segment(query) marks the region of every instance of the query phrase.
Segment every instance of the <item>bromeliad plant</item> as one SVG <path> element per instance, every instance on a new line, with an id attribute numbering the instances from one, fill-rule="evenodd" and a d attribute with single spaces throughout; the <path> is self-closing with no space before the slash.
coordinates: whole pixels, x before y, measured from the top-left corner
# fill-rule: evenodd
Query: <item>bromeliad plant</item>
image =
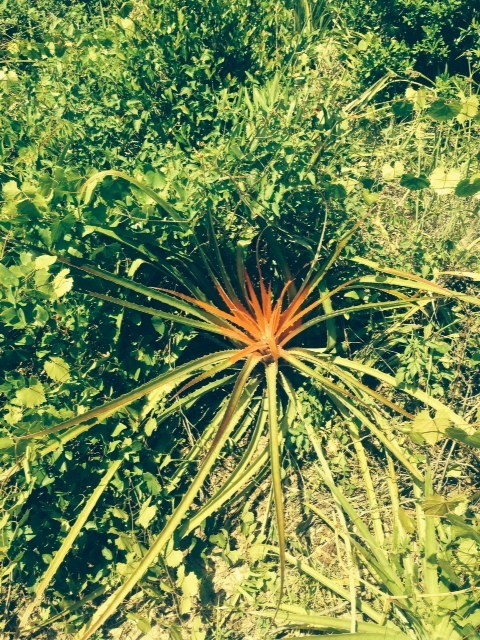
<path id="1" fill-rule="evenodd" d="M 39 432 L 19 435 L 14 441 L 17 448 L 34 439 L 43 442 L 36 455 L 47 456 L 115 413 L 154 392 L 163 402 L 156 415 L 157 423 L 165 423 L 174 412 L 194 408 L 201 399 L 218 403 L 215 415 L 186 459 L 198 463 L 197 474 L 148 551 L 135 564 L 125 581 L 107 598 L 78 637 L 86 640 L 102 627 L 132 592 L 175 536 L 188 533 L 240 491 L 270 461 L 280 564 L 280 599 L 284 582 L 287 544 L 285 532 L 281 475 L 281 447 L 291 414 L 297 380 L 314 380 L 332 407 L 355 424 L 357 432 L 367 431 L 409 472 L 416 484 L 423 481 L 422 474 L 392 431 L 392 416 L 409 420 L 415 417 L 382 389 L 389 386 L 434 410 L 443 412 L 459 432 L 468 429 L 463 418 L 424 391 L 397 384 L 394 377 L 357 360 L 339 356 L 334 349 L 335 321 L 366 313 L 403 311 L 398 323 L 418 312 L 425 313 L 438 297 L 455 297 L 469 303 L 478 303 L 475 298 L 448 290 L 435 283 L 358 258 L 354 259 L 361 274 L 327 289 L 327 279 L 359 225 L 354 226 L 339 240 L 331 255 L 321 262 L 318 249 L 300 284 L 296 285 L 278 251 L 273 251 L 268 265 L 262 265 L 257 253 L 255 272 L 248 273 L 244 259 L 236 255 L 234 274 L 228 269 L 207 219 L 207 229 L 200 240 L 194 235 L 195 263 L 188 273 L 166 261 L 160 266 L 168 272 L 169 287 L 155 288 L 87 264 L 57 256 L 60 260 L 84 274 L 80 284 L 103 282 L 122 291 L 124 297 L 104 292 L 90 292 L 98 299 L 196 330 L 199 335 L 213 338 L 201 341 L 205 352 L 110 402 Z M 114 474 L 121 472 L 121 459 L 110 465 L 96 490 L 90 496 L 36 589 L 36 596 L 23 615 L 22 627 L 28 629 L 33 614 Z M 243 436 L 250 428 L 252 433 L 243 456 L 224 486 L 196 512 L 193 504 L 229 439 Z M 187 225 L 178 212 L 153 190 L 126 174 L 110 171 L 93 176 L 84 187 L 87 200 L 104 177 L 124 178 L 151 197 L 177 223 Z M 5 480 L 21 468 L 22 459 L 3 474 Z M 184 466 L 169 483 L 174 487 L 185 474 Z M 265 267 L 278 283 L 278 289 L 264 277 Z M 229 395 L 218 400 L 218 390 L 231 386 Z M 262 450 L 260 443 L 267 431 L 269 446 Z M 368 302 L 357 295 L 359 291 L 372 295 Z"/>

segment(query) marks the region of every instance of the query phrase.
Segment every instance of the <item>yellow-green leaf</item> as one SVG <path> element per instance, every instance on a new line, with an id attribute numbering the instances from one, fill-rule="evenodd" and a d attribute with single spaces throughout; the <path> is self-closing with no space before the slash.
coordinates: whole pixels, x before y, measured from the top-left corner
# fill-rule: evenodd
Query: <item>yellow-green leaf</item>
<path id="1" fill-rule="evenodd" d="M 451 425 L 450 419 L 446 413 L 441 411 L 437 411 L 436 417 L 432 419 L 427 409 L 419 413 L 415 418 L 411 430 L 411 434 L 418 434 L 425 443 L 433 446 L 439 442 L 445 436 L 447 428 Z"/>
<path id="2" fill-rule="evenodd" d="M 425 514 L 429 516 L 441 516 L 449 514 L 455 507 L 464 502 L 465 498 L 464 496 L 460 496 L 448 499 L 443 496 L 435 494 L 423 500 L 422 505 Z"/>
<path id="3" fill-rule="evenodd" d="M 70 291 L 73 285 L 73 278 L 67 276 L 69 273 L 69 269 L 62 269 L 55 277 L 53 281 L 53 286 L 54 298 L 59 299 L 65 295 L 69 291 Z"/>
<path id="4" fill-rule="evenodd" d="M 16 391 L 15 397 L 16 399 L 16 403 L 27 408 L 34 408 L 41 405 L 46 402 L 46 399 L 43 385 L 40 383 L 36 383 L 28 387 L 24 388 Z"/>
<path id="5" fill-rule="evenodd" d="M 461 103 L 461 112 L 457 115 L 457 119 L 460 123 L 464 123 L 470 119 L 475 117 L 479 111 L 479 106 L 480 102 L 478 96 L 472 95 L 464 98 Z"/>
<path id="6" fill-rule="evenodd" d="M 182 594 L 187 597 L 197 596 L 199 592 L 199 581 L 197 577 L 194 572 L 189 572 L 182 581 L 181 586 Z"/>
<path id="7" fill-rule="evenodd" d="M 391 181 L 397 178 L 402 176 L 405 172 L 405 167 L 402 162 L 396 161 L 393 165 L 389 164 L 384 164 L 382 167 L 382 178 L 386 181 Z"/>
<path id="8" fill-rule="evenodd" d="M 441 166 L 435 169 L 429 177 L 430 185 L 438 195 L 446 195 L 454 192 L 455 188 L 462 178 L 462 173 L 456 169 L 447 170 L 447 169 Z"/>
<path id="9" fill-rule="evenodd" d="M 70 368 L 68 364 L 62 358 L 53 356 L 44 364 L 44 369 L 49 378 L 57 382 L 67 382 L 70 378 Z"/>
<path id="10" fill-rule="evenodd" d="M 183 555 L 182 551 L 178 550 L 172 550 L 166 557 L 165 561 L 168 567 L 175 568 L 179 566 L 183 561 Z"/>
<path id="11" fill-rule="evenodd" d="M 142 526 L 143 528 L 147 528 L 152 520 L 155 516 L 157 512 L 157 506 L 154 505 L 150 506 L 150 502 L 151 498 L 149 498 L 143 505 L 141 509 L 140 514 L 136 521 L 138 525 Z"/>
<path id="12" fill-rule="evenodd" d="M 398 507 L 398 513 L 399 519 L 401 524 L 407 533 L 414 533 L 416 527 L 414 521 L 402 507 Z"/>
<path id="13" fill-rule="evenodd" d="M 55 263 L 57 259 L 55 256 L 47 255 L 43 255 L 36 257 L 34 261 L 35 269 L 38 270 L 44 269 L 48 269 L 48 267 Z"/>

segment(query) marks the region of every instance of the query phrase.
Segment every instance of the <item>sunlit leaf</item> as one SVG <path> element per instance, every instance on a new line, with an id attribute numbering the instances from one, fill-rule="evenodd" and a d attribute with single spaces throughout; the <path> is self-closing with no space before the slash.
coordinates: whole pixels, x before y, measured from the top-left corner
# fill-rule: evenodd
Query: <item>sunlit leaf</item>
<path id="1" fill-rule="evenodd" d="M 70 368 L 67 362 L 61 358 L 55 356 L 51 356 L 49 360 L 45 362 L 44 369 L 49 378 L 50 378 L 54 381 L 63 383 L 68 381 L 70 378 Z"/>

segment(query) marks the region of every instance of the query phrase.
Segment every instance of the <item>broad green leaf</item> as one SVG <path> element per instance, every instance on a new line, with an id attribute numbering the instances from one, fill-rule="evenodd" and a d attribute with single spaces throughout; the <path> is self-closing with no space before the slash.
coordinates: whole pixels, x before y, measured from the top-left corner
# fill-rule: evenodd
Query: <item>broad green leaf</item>
<path id="1" fill-rule="evenodd" d="M 46 402 L 46 398 L 43 385 L 40 383 L 36 383 L 32 385 L 16 391 L 15 398 L 16 403 L 27 408 L 34 408 L 43 404 Z"/>
<path id="2" fill-rule="evenodd" d="M 72 289 L 73 283 L 73 278 L 67 277 L 70 272 L 69 269 L 62 269 L 55 277 L 53 280 L 53 286 L 54 298 L 59 299 Z"/>
<path id="3" fill-rule="evenodd" d="M 450 438 L 457 441 L 472 447 L 476 448 L 480 448 L 480 428 L 473 433 L 468 434 L 465 430 L 458 427 L 448 427 L 446 431 L 446 435 Z"/>
<path id="4" fill-rule="evenodd" d="M 406 512 L 407 511 L 400 506 L 397 511 L 400 522 L 403 527 L 407 533 L 412 534 L 414 533 L 416 529 L 414 519 Z"/>
<path id="5" fill-rule="evenodd" d="M 183 596 L 191 597 L 199 595 L 199 580 L 194 572 L 189 572 L 183 579 L 181 583 L 181 588 Z"/>
<path id="6" fill-rule="evenodd" d="M 445 437 L 447 429 L 451 424 L 450 418 L 442 410 L 437 411 L 435 418 L 431 418 L 428 411 L 425 410 L 416 415 L 411 428 L 410 434 L 416 434 L 420 436 L 421 440 L 430 445 L 436 445 L 439 441 Z"/>
<path id="7" fill-rule="evenodd" d="M 148 634 L 152 630 L 152 626 L 147 618 L 143 616 L 130 612 L 126 614 L 126 618 L 133 621 L 138 629 L 142 634 Z"/>
<path id="8" fill-rule="evenodd" d="M 476 174 L 470 178 L 462 180 L 458 183 L 455 189 L 455 194 L 459 197 L 472 197 L 480 192 L 480 174 Z"/>
<path id="9" fill-rule="evenodd" d="M 57 261 L 57 257 L 50 255 L 42 255 L 35 258 L 34 262 L 36 270 L 47 269 L 53 264 Z"/>
<path id="10" fill-rule="evenodd" d="M 52 356 L 44 365 L 44 369 L 49 378 L 50 378 L 54 381 L 63 383 L 68 381 L 70 378 L 70 368 L 67 362 L 65 362 L 61 357 Z"/>
<path id="11" fill-rule="evenodd" d="M 463 538 L 470 538 L 478 544 L 480 544 L 480 526 L 473 526 L 467 523 L 464 517 L 460 516 L 450 513 L 446 514 L 446 519 L 453 525 L 452 534 L 454 538 L 458 537 Z"/>
<path id="12" fill-rule="evenodd" d="M 9 449 L 15 446 L 15 442 L 13 439 L 6 437 L 1 437 L 0 440 L 0 450 L 7 449 Z"/>
<path id="13" fill-rule="evenodd" d="M 7 287 L 15 287 L 19 285 L 19 279 L 6 267 L 0 262 L 0 285 Z"/>
<path id="14" fill-rule="evenodd" d="M 414 174 L 409 173 L 403 174 L 400 180 L 400 185 L 413 191 L 421 190 L 427 188 L 430 184 L 428 178 L 424 175 L 415 176 Z"/>
<path id="15" fill-rule="evenodd" d="M 158 509 L 156 505 L 150 505 L 151 497 L 142 505 L 139 516 L 136 521 L 137 524 L 145 529 L 147 528 L 156 515 Z"/>
<path id="16" fill-rule="evenodd" d="M 17 184 L 15 180 L 11 180 L 4 183 L 2 189 L 4 195 L 6 199 L 9 199 L 13 198 L 20 193 L 20 191 Z"/>
<path id="17" fill-rule="evenodd" d="M 421 111 L 425 108 L 427 104 L 427 100 L 428 92 L 426 88 L 421 88 L 417 90 L 412 87 L 408 87 L 405 92 L 405 96 L 406 100 L 412 102 L 416 111 Z"/>
<path id="18" fill-rule="evenodd" d="M 427 113 L 431 118 L 437 121 L 441 122 L 445 122 L 454 119 L 460 112 L 462 107 L 459 103 L 455 102 L 447 102 L 443 100 L 437 100 L 428 108 Z"/>
<path id="19" fill-rule="evenodd" d="M 391 181 L 402 176 L 405 172 L 405 167 L 403 163 L 397 160 L 393 165 L 389 164 L 384 164 L 382 167 L 382 178 L 386 181 Z"/>
<path id="20" fill-rule="evenodd" d="M 429 177 L 430 185 L 433 190 L 439 195 L 445 195 L 453 193 L 455 189 L 462 177 L 462 174 L 459 170 L 453 169 L 448 170 L 441 166 L 435 169 Z"/>
<path id="21" fill-rule="evenodd" d="M 462 124 L 473 118 L 478 115 L 480 102 L 478 95 L 472 94 L 472 95 L 463 97 L 461 101 L 461 111 L 457 116 L 457 120 Z"/>
<path id="22" fill-rule="evenodd" d="M 183 561 L 183 555 L 182 551 L 178 550 L 173 550 L 166 556 L 165 561 L 167 566 L 173 568 L 175 568 L 179 566 Z"/>
<path id="23" fill-rule="evenodd" d="M 456 508 L 460 504 L 466 500 L 466 496 L 459 496 L 455 498 L 446 498 L 443 496 L 437 494 L 433 494 L 422 501 L 422 507 L 426 516 L 443 516 L 448 514 Z"/>

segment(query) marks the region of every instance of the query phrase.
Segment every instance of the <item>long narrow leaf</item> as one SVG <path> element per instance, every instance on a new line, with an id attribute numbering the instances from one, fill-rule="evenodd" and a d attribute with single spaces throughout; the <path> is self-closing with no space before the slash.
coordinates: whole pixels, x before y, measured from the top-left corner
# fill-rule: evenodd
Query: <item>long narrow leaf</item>
<path id="1" fill-rule="evenodd" d="M 405 467 L 418 482 L 423 482 L 423 476 L 415 466 L 405 455 L 401 447 L 378 428 L 349 398 L 345 391 L 332 383 L 314 369 L 306 365 L 289 351 L 286 351 L 284 356 L 287 361 L 305 376 L 311 380 L 318 381 L 321 386 L 324 390 L 334 401 L 337 406 L 344 407 L 346 415 L 357 417 L 368 429 L 373 435 L 379 439 L 382 443 Z"/>
<path id="2" fill-rule="evenodd" d="M 279 434 L 278 411 L 277 383 L 278 377 L 278 365 L 276 361 L 272 361 L 266 365 L 267 396 L 268 408 L 269 443 L 272 483 L 274 501 L 276 518 L 277 534 L 279 546 L 280 570 L 280 574 L 279 605 L 280 605 L 283 595 L 286 573 L 286 540 L 281 467 L 280 442 Z"/>
<path id="3" fill-rule="evenodd" d="M 80 640 L 86 640 L 96 633 L 117 610 L 125 599 L 143 577 L 159 555 L 165 548 L 186 515 L 209 473 L 232 430 L 245 411 L 245 405 L 239 409 L 240 402 L 250 375 L 259 359 L 249 358 L 239 376 L 224 414 L 223 420 L 207 454 L 199 469 L 195 478 L 163 530 L 146 554 L 127 579 L 99 608 L 85 628 L 76 637 Z"/>
<path id="4" fill-rule="evenodd" d="M 246 450 L 236 467 L 224 485 L 193 517 L 189 519 L 184 530 L 184 535 L 189 534 L 203 522 L 208 517 L 213 513 L 217 511 L 242 487 L 259 473 L 268 460 L 268 449 L 263 450 L 255 459 L 254 455 L 257 449 L 266 423 L 267 413 L 264 400 L 258 415 L 255 428 Z"/>
<path id="5" fill-rule="evenodd" d="M 140 386 L 138 388 L 100 406 L 61 423 L 58 425 L 25 435 L 17 436 L 17 440 L 26 440 L 43 438 L 47 435 L 56 433 L 77 425 L 94 420 L 100 420 L 125 407 L 142 397 L 154 391 L 160 391 L 164 389 L 169 391 L 183 382 L 198 370 L 212 367 L 215 374 L 231 367 L 231 359 L 236 355 L 237 351 L 229 350 L 205 356 L 167 372 Z"/>

